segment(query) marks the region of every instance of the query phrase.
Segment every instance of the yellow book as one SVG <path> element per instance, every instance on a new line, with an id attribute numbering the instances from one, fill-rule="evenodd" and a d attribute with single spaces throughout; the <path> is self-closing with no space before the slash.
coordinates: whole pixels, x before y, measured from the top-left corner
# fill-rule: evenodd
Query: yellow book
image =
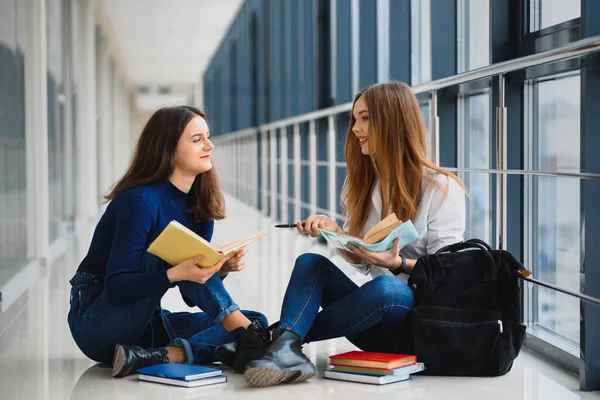
<path id="1" fill-rule="evenodd" d="M 260 231 L 230 243 L 220 249 L 214 246 L 191 230 L 176 221 L 171 221 L 156 239 L 152 242 L 147 251 L 159 257 L 168 263 L 174 266 L 184 261 L 195 257 L 199 255 L 203 255 L 203 259 L 197 264 L 202 267 L 212 267 L 225 257 L 232 257 L 253 242 L 266 235 L 267 231 Z"/>

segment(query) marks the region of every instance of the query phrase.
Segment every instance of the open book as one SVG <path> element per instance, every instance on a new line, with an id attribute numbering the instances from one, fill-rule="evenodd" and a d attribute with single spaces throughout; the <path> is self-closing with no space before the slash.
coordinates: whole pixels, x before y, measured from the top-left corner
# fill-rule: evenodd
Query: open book
<path id="1" fill-rule="evenodd" d="M 251 243 L 266 235 L 267 231 L 260 231 L 230 243 L 220 249 L 214 246 L 191 230 L 176 221 L 171 221 L 156 239 L 152 242 L 147 251 L 159 257 L 170 264 L 174 266 L 185 260 L 193 258 L 199 255 L 203 255 L 205 257 L 197 264 L 202 267 L 212 267 L 225 257 L 233 256 Z"/>
<path id="2" fill-rule="evenodd" d="M 357 237 L 336 233 L 322 229 L 320 230 L 327 242 L 333 246 L 344 250 L 351 251 L 347 246 L 349 244 L 362 247 L 371 252 L 383 252 L 392 248 L 395 239 L 400 238 L 400 242 L 399 247 L 400 249 L 417 239 L 419 235 L 411 221 L 402 222 L 396 217 L 395 213 L 392 213 L 378 223 L 368 231 L 362 239 Z"/>

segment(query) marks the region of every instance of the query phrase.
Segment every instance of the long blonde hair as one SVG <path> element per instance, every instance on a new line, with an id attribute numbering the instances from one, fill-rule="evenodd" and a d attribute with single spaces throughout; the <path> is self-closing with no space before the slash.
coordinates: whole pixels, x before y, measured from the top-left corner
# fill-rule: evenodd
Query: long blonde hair
<path id="1" fill-rule="evenodd" d="M 345 157 L 347 168 L 347 178 L 343 188 L 341 197 L 344 217 L 348 218 L 349 233 L 355 235 L 361 231 L 367 219 L 375 183 L 379 180 L 382 200 L 382 213 L 386 214 L 390 207 L 400 220 L 405 221 L 414 217 L 418 210 L 422 199 L 421 185 L 424 179 L 434 182 L 432 178 L 424 174 L 425 166 L 456 181 L 464 188 L 457 176 L 427 160 L 426 155 L 426 130 L 419 104 L 410 87 L 400 82 L 389 82 L 368 86 L 355 96 L 353 108 L 359 98 L 363 97 L 368 107 L 369 121 L 368 141 L 369 145 L 369 157 L 362 154 L 359 142 L 352 130 L 356 121 L 352 113 L 345 144 Z"/>

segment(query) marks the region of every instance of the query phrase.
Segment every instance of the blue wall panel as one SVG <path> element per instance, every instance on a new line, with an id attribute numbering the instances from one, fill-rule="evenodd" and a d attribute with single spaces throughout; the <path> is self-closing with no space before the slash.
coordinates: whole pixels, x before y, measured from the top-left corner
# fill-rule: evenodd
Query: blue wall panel
<path id="1" fill-rule="evenodd" d="M 351 15 L 350 0 L 336 0 L 336 10 L 332 10 L 336 16 L 336 32 L 335 30 L 336 39 L 334 44 L 336 47 L 336 63 L 333 67 L 335 70 L 335 81 L 336 93 L 333 94 L 335 104 L 342 104 L 351 101 L 354 95 L 351 91 Z"/>
<path id="2" fill-rule="evenodd" d="M 360 14 L 359 12 L 360 27 L 359 44 L 360 48 L 359 55 L 360 59 L 359 76 L 359 90 L 377 81 L 377 34 L 376 21 L 377 13 L 375 0 L 360 0 Z"/>

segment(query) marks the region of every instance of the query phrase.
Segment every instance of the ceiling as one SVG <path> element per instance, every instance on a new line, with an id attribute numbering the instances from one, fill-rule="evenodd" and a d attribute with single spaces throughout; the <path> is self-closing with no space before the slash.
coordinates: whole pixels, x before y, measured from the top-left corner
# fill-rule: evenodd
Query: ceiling
<path id="1" fill-rule="evenodd" d="M 138 103 L 142 109 L 154 108 L 165 103 L 190 100 L 195 88 L 218 45 L 244 0 L 102 0 L 109 21 L 121 51 L 127 72 L 135 85 L 149 90 L 145 93 L 140 93 Z"/>

